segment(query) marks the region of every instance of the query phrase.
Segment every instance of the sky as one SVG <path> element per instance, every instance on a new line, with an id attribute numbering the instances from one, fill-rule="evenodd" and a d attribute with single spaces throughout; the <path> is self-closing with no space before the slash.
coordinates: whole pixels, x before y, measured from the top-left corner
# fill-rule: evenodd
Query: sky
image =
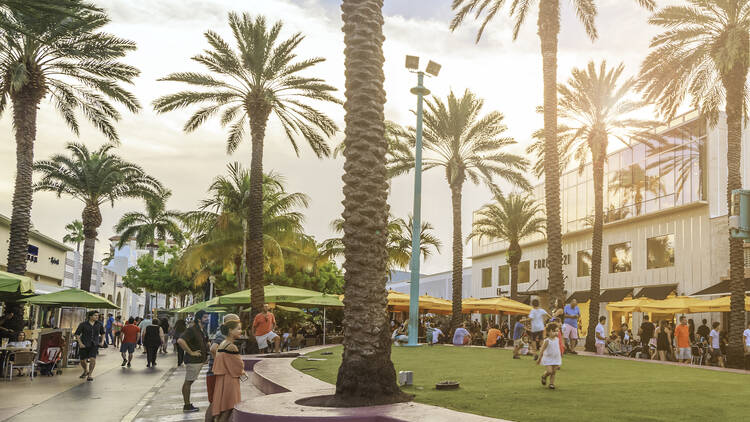
<path id="1" fill-rule="evenodd" d="M 122 140 L 117 153 L 138 164 L 174 192 L 168 208 L 184 211 L 196 209 L 213 178 L 226 172 L 226 164 L 238 161 L 249 167 L 250 155 L 249 139 L 233 155 L 226 155 L 226 132 L 216 119 L 187 135 L 181 130 L 191 110 L 156 115 L 151 105 L 154 98 L 186 88 L 181 84 L 156 80 L 172 72 L 204 70 L 189 59 L 208 46 L 202 33 L 210 28 L 232 42 L 226 19 L 229 11 L 263 14 L 270 21 L 283 20 L 285 36 L 300 32 L 306 35 L 297 52 L 300 58 L 323 57 L 327 60 L 305 74 L 322 78 L 340 90 L 335 94 L 343 100 L 344 72 L 343 35 L 339 0 L 95 0 L 96 4 L 107 10 L 112 20 L 105 30 L 136 42 L 138 48 L 123 60 L 142 71 L 130 88 L 144 107 L 137 115 L 123 110 L 123 118 L 116 126 Z M 510 135 L 518 142 L 513 151 L 523 154 L 533 132 L 542 126 L 541 116 L 534 111 L 542 102 L 542 67 L 536 25 L 536 9 L 513 42 L 510 19 L 500 13 L 477 44 L 474 40 L 479 24 L 470 19 L 453 33 L 449 29 L 451 0 L 384 0 L 386 118 L 403 125 L 413 125 L 416 100 L 409 92 L 417 78 L 403 67 L 405 54 L 419 55 L 423 64 L 430 59 L 442 64 L 440 75 L 424 82 L 434 95 L 444 97 L 452 90 L 458 95 L 469 89 L 485 100 L 484 111 L 502 111 Z M 558 80 L 565 81 L 573 67 L 584 67 L 590 60 L 626 64 L 626 76 L 634 76 L 648 51 L 649 40 L 657 31 L 647 23 L 649 12 L 638 7 L 635 1 L 599 0 L 597 23 L 600 38 L 592 43 L 577 20 L 570 2 L 562 1 L 562 28 L 559 40 Z M 332 236 L 330 222 L 341 215 L 343 157 L 318 160 L 307 145 L 302 147 L 298 158 L 275 120 L 271 119 L 265 140 L 264 171 L 274 170 L 285 177 L 289 192 L 306 192 L 311 198 L 304 229 L 321 241 Z M 421 273 L 432 273 L 450 270 L 452 229 L 450 192 L 443 172 L 436 168 L 423 174 L 423 219 L 431 222 L 443 244 L 440 252 L 422 264 Z M 46 100 L 39 109 L 35 159 L 43 159 L 62 151 L 66 142 L 80 141 L 95 149 L 107 139 L 86 123 L 77 139 Z M 82 203 L 43 192 L 34 194 L 32 221 L 36 229 L 62 240 L 65 224 L 81 217 Z M 9 111 L 0 118 L 0 213 L 10 216 L 15 168 L 15 144 Z M 102 207 L 103 223 L 99 230 L 97 258 L 108 250 L 107 238 L 114 235 L 113 226 L 125 212 L 144 209 L 142 201 L 126 200 Z M 393 215 L 404 218 L 412 211 L 413 177 L 413 173 L 393 180 L 389 202 Z M 491 200 L 488 188 L 466 183 L 462 207 L 464 236 L 471 230 L 471 213 Z M 343 108 L 335 105 L 320 105 L 320 109 L 330 115 L 343 130 Z M 331 146 L 342 142 L 343 131 L 330 138 Z M 465 265 L 470 265 L 471 246 L 464 246 Z"/>

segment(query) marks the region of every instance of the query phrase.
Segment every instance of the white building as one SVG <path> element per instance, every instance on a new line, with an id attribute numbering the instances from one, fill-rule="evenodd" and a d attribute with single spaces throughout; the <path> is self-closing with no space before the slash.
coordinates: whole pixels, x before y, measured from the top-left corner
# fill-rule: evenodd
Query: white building
<path id="1" fill-rule="evenodd" d="M 694 112 L 681 116 L 658 130 L 669 144 L 652 149 L 641 143 L 609 154 L 605 170 L 605 221 L 603 237 L 601 287 L 602 315 L 607 302 L 620 300 L 629 295 L 661 299 L 672 293 L 683 295 L 728 294 L 728 239 L 726 192 L 726 128 L 723 115 L 717 127 L 711 128 Z M 591 227 L 594 197 L 590 162 L 580 174 L 577 167 L 564 173 L 561 178 L 561 209 L 563 241 L 563 269 L 567 296 L 585 302 L 588 298 L 591 262 Z M 472 244 L 472 286 L 478 296 L 484 298 L 508 295 L 509 271 L 506 259 L 507 244 L 494 239 L 473 239 Z M 522 242 L 523 254 L 519 269 L 519 294 L 541 298 L 543 305 L 547 306 L 548 272 L 546 265 L 547 244 L 544 236 L 538 235 Z M 744 186 L 750 186 L 750 135 L 745 131 L 742 138 L 742 174 Z M 544 184 L 533 188 L 533 196 L 544 204 Z M 697 319 L 706 316 L 718 319 L 720 314 L 690 316 Z M 750 262 L 750 249 L 746 249 L 746 267 Z"/>
<path id="2" fill-rule="evenodd" d="M 92 267 L 92 275 L 90 288 L 90 292 L 101 295 L 120 307 L 119 313 L 125 320 L 130 316 L 137 316 L 137 314 L 132 314 L 128 305 L 133 295 L 131 290 L 123 286 L 122 276 L 108 268 L 104 266 L 98 261 L 94 261 Z M 81 275 L 82 271 L 82 254 L 75 251 L 69 251 L 66 256 L 64 278 L 62 284 L 65 287 L 69 287 L 80 288 Z"/>
<path id="3" fill-rule="evenodd" d="M 452 270 L 428 275 L 420 275 L 419 286 L 419 295 L 427 295 L 448 300 L 452 300 Z M 408 294 L 410 293 L 410 273 L 406 272 L 399 272 L 392 276 L 390 281 L 386 283 L 386 288 L 395 291 Z M 462 298 L 472 297 L 472 270 L 470 266 L 463 269 L 462 288 Z"/>

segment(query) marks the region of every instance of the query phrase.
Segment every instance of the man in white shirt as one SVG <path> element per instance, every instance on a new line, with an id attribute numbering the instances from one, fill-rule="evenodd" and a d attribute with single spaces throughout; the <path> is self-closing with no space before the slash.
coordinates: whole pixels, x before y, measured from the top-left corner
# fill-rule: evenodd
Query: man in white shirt
<path id="1" fill-rule="evenodd" d="M 529 312 L 529 318 L 531 321 L 531 330 L 530 339 L 532 351 L 534 352 L 534 359 L 538 360 L 537 352 L 540 348 L 544 335 L 545 322 L 551 317 L 544 309 L 540 308 L 538 298 L 531 301 L 533 309 Z"/>
<path id="2" fill-rule="evenodd" d="M 433 327 L 432 330 L 432 344 L 436 344 L 439 342 L 440 338 L 444 336 L 444 333 L 437 327 Z"/>
<path id="3" fill-rule="evenodd" d="M 596 355 L 603 355 L 605 350 L 606 342 L 606 331 L 605 327 L 606 317 L 601 315 L 599 318 L 599 323 L 596 328 L 595 333 L 595 337 Z"/>
<path id="4" fill-rule="evenodd" d="M 460 327 L 455 330 L 453 338 L 453 344 L 457 346 L 462 346 L 470 343 L 471 339 L 471 336 L 469 332 L 466 328 L 466 323 L 463 323 Z"/>
<path id="5" fill-rule="evenodd" d="M 720 322 L 717 321 L 712 324 L 713 329 L 711 331 L 709 335 L 710 340 L 711 344 L 711 357 L 717 359 L 718 364 L 720 367 L 724 367 L 724 361 L 723 356 L 720 349 L 720 331 L 719 333 Z"/>

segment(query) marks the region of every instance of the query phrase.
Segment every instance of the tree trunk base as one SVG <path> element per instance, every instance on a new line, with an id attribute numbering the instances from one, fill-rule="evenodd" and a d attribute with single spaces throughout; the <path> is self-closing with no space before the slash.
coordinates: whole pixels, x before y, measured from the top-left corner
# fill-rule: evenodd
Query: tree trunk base
<path id="1" fill-rule="evenodd" d="M 407 402 L 411 401 L 415 396 L 400 392 L 395 395 L 384 395 L 372 397 L 327 395 L 310 397 L 298 400 L 295 404 L 314 407 L 323 407 L 346 408 L 374 406 Z"/>
<path id="2" fill-rule="evenodd" d="M 319 406 L 342 407 L 352 407 L 369 406 L 404 402 L 412 400 L 413 396 L 402 392 L 397 386 L 395 368 L 389 358 L 375 360 L 371 359 L 364 360 L 344 359 L 338 373 L 335 396 L 323 396 L 319 401 Z"/>

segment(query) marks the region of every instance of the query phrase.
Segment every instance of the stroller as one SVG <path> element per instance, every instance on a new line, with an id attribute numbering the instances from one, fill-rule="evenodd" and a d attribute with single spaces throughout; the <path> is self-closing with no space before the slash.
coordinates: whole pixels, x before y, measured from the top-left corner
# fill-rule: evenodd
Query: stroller
<path id="1" fill-rule="evenodd" d="M 57 367 L 62 359 L 62 348 L 63 340 L 62 333 L 58 331 L 55 331 L 43 334 L 40 338 L 39 358 L 36 362 L 36 367 L 39 369 L 40 375 L 54 376 L 58 369 Z"/>
<path id="2" fill-rule="evenodd" d="M 615 341 L 610 341 L 606 346 L 609 355 L 627 357 L 628 353 L 624 350 L 623 349 L 621 344 Z"/>

